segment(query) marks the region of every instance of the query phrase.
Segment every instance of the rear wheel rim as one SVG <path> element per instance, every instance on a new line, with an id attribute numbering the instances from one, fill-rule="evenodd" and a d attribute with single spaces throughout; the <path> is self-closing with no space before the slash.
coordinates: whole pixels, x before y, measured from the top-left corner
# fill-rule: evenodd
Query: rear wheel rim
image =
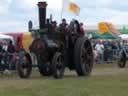
<path id="1" fill-rule="evenodd" d="M 83 67 L 81 68 L 83 68 L 87 71 L 85 72 L 90 72 L 92 68 L 93 62 L 93 55 L 92 48 L 90 44 L 90 42 L 86 41 L 85 41 L 81 48 L 81 63 Z"/>

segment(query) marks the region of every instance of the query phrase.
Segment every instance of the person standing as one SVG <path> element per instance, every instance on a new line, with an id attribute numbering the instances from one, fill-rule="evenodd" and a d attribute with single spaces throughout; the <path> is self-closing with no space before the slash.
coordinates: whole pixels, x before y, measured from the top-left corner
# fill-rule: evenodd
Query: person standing
<path id="1" fill-rule="evenodd" d="M 15 47 L 12 42 L 11 40 L 10 40 L 7 50 L 8 53 L 14 53 L 15 51 Z"/>
<path id="2" fill-rule="evenodd" d="M 68 25 L 66 21 L 66 19 L 62 19 L 62 23 L 59 25 L 60 31 L 61 31 L 65 32 L 66 30 L 67 25 Z"/>
<path id="3" fill-rule="evenodd" d="M 80 35 L 84 36 L 85 34 L 84 26 L 83 23 L 80 23 Z"/>
<path id="4" fill-rule="evenodd" d="M 5 52 L 2 46 L 4 44 L 0 43 L 0 72 L 3 72 L 4 70 L 4 65 L 2 61 L 3 61 L 4 56 L 4 52 Z"/>
<path id="5" fill-rule="evenodd" d="M 11 66 L 12 66 L 11 63 L 12 57 L 16 51 L 15 48 L 15 47 L 10 39 L 7 49 L 7 52 L 5 60 L 6 62 L 6 70 L 4 71 L 9 70 L 10 70 Z"/>
<path id="6" fill-rule="evenodd" d="M 103 58 L 104 48 L 104 44 L 103 46 L 102 42 L 98 42 L 95 47 L 95 48 L 98 53 L 98 58 L 99 56 L 98 61 L 98 63 L 103 63 Z"/>

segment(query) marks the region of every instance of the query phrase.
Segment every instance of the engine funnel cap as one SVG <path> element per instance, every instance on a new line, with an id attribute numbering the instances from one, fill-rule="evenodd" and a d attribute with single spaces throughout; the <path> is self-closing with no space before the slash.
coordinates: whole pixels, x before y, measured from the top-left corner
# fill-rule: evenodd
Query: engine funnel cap
<path id="1" fill-rule="evenodd" d="M 47 7 L 47 3 L 45 2 L 38 2 L 38 7 L 41 8 L 46 8 Z"/>

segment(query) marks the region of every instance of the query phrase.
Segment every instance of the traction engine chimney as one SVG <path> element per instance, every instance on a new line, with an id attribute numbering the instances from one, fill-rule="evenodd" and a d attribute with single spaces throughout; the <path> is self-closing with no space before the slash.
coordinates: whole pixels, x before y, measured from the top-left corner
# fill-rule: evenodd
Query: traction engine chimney
<path id="1" fill-rule="evenodd" d="M 46 20 L 46 11 L 47 3 L 45 2 L 40 2 L 38 3 L 39 13 L 39 27 L 40 29 L 44 29 L 45 28 Z"/>

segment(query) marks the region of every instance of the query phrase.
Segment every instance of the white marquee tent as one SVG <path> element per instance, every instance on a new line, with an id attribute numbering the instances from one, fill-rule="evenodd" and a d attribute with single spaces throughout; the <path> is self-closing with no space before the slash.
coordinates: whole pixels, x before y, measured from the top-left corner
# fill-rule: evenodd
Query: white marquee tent
<path id="1" fill-rule="evenodd" d="M 128 34 L 122 34 L 118 36 L 122 38 L 120 39 L 127 39 L 128 41 Z"/>
<path id="2" fill-rule="evenodd" d="M 11 36 L 3 34 L 0 34 L 0 42 L 3 42 L 1 41 L 6 42 L 7 40 L 7 43 L 10 39 L 13 43 L 14 45 L 14 38 Z"/>

